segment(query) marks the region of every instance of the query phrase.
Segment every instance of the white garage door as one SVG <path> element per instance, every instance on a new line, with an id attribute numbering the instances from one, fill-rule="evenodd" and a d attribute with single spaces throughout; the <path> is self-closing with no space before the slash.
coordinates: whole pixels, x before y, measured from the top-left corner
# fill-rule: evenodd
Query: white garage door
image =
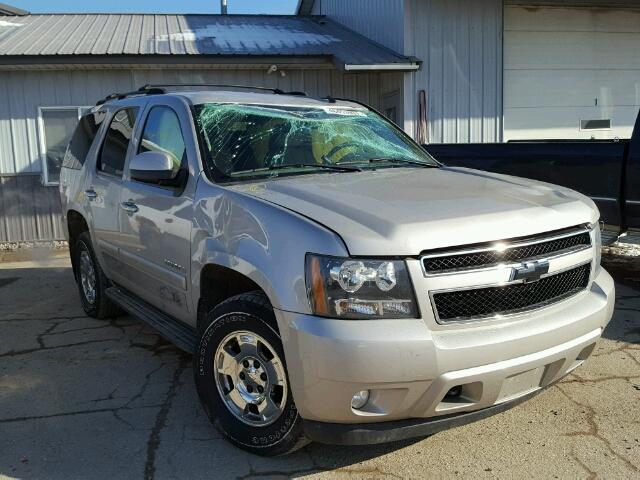
<path id="1" fill-rule="evenodd" d="M 505 6 L 504 70 L 504 139 L 613 138 L 630 138 L 640 102 L 640 9 L 571 8 Z"/>

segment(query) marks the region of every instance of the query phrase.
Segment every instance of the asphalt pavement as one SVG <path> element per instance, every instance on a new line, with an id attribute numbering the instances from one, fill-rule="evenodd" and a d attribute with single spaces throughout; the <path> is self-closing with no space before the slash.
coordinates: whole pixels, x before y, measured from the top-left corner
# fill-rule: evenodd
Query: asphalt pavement
<path id="1" fill-rule="evenodd" d="M 0 255 L 0 478 L 49 479 L 293 478 L 640 478 L 640 260 L 620 257 L 605 262 L 617 281 L 617 310 L 591 358 L 566 379 L 525 403 L 499 415 L 423 439 L 373 447 L 342 447 L 312 444 L 289 456 L 267 459 L 250 455 L 228 444 L 208 422 L 199 404 L 192 379 L 191 359 L 130 316 L 104 321 L 84 316 L 65 251 Z"/>

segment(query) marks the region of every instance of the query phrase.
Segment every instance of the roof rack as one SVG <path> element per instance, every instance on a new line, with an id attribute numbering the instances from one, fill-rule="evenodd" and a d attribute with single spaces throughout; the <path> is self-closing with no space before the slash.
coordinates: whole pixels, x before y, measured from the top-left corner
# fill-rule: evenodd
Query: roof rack
<path id="1" fill-rule="evenodd" d="M 119 93 L 113 93 L 98 101 L 95 106 L 101 105 L 111 100 L 118 100 L 134 96 L 163 94 L 167 93 L 167 88 L 202 87 L 229 88 L 254 90 L 263 91 L 268 91 L 278 95 L 307 96 L 306 92 L 302 91 L 284 91 L 278 88 L 229 84 L 212 84 L 198 83 L 196 84 L 147 84 L 134 91 Z"/>
<path id="2" fill-rule="evenodd" d="M 277 88 L 266 87 L 246 85 L 228 84 L 218 84 L 196 83 L 194 84 L 146 84 L 138 90 L 142 91 L 152 89 L 180 88 L 189 87 L 204 87 L 225 88 L 246 89 L 250 90 L 267 91 L 280 95 L 284 95 L 307 96 L 306 92 L 300 91 L 287 91 Z"/>
<path id="3" fill-rule="evenodd" d="M 153 95 L 166 93 L 164 89 L 158 88 L 145 88 L 146 86 L 137 90 L 128 92 L 117 93 L 113 93 L 96 102 L 96 107 L 112 100 L 118 100 L 134 96 L 149 95 Z"/>

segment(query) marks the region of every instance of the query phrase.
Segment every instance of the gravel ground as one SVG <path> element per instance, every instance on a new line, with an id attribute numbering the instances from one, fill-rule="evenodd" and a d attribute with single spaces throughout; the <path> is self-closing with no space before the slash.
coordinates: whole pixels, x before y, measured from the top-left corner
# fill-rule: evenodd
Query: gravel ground
<path id="1" fill-rule="evenodd" d="M 132 478 L 385 478 L 466 477 L 481 478 L 640 478 L 640 257 L 605 257 L 605 264 L 617 281 L 617 311 L 592 357 L 571 376 L 531 400 L 503 414 L 421 440 L 371 447 L 336 447 L 313 444 L 288 457 L 267 459 L 249 455 L 225 442 L 209 424 L 199 406 L 191 376 L 191 359 L 129 316 L 107 321 L 84 317 L 64 251 L 53 254 L 12 256 L 6 253 L 0 266 L 0 477 L 69 479 Z"/>

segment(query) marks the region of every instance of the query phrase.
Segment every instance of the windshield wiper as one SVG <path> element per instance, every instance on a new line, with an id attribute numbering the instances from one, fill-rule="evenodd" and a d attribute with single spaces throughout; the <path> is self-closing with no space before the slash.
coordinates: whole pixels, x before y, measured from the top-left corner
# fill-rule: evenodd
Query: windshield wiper
<path id="1" fill-rule="evenodd" d="M 343 166 L 335 164 L 314 164 L 298 163 L 300 164 L 278 165 L 270 166 L 267 170 L 276 170 L 290 168 L 299 168 L 310 167 L 330 170 L 341 171 L 361 171 L 361 169 L 357 167 L 353 167 Z"/>
<path id="2" fill-rule="evenodd" d="M 330 165 L 324 164 L 297 163 L 299 164 L 292 164 L 270 165 L 269 167 L 265 167 L 234 172 L 230 174 L 232 176 L 242 174 L 264 172 L 295 168 L 306 168 L 321 169 L 346 172 L 354 172 L 361 171 L 361 169 L 357 167 L 353 167 L 334 164 Z"/>
<path id="3" fill-rule="evenodd" d="M 435 164 L 430 164 L 423 162 L 415 160 L 401 158 L 385 157 L 379 157 L 375 158 L 371 158 L 366 160 L 350 162 L 339 162 L 334 165 L 339 165 L 370 163 L 400 163 L 414 165 L 427 168 L 439 168 L 439 165 Z"/>

